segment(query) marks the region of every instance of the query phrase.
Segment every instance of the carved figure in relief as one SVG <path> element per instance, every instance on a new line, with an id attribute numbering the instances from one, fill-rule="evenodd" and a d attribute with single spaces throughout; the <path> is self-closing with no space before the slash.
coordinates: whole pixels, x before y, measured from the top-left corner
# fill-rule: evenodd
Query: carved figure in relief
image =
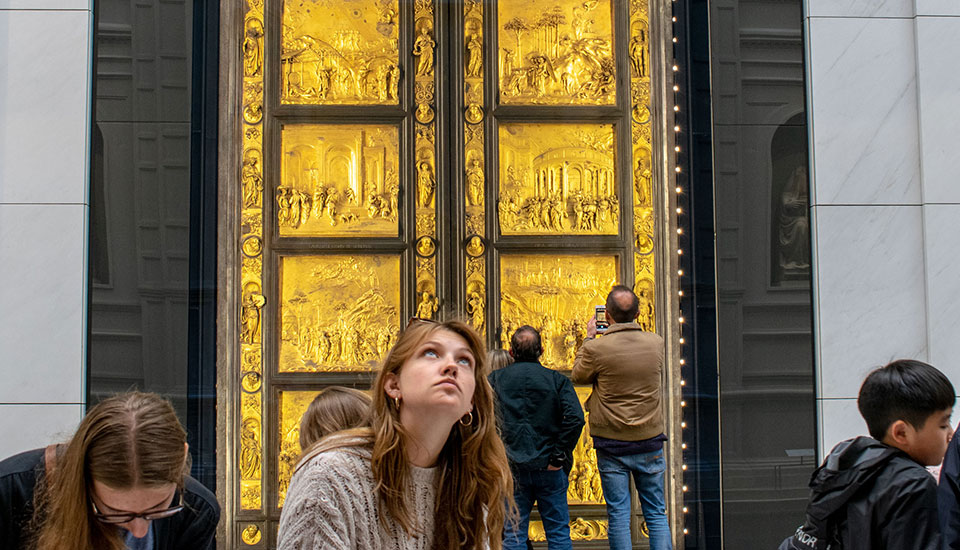
<path id="1" fill-rule="evenodd" d="M 470 315 L 471 323 L 478 332 L 483 333 L 484 329 L 484 298 L 478 291 L 471 291 L 467 299 L 467 313 Z"/>
<path id="2" fill-rule="evenodd" d="M 481 165 L 478 159 L 474 159 L 467 171 L 466 179 L 468 194 L 468 203 L 472 206 L 479 206 L 483 204 L 483 197 L 484 177 Z"/>
<path id="3" fill-rule="evenodd" d="M 631 63 L 633 70 L 638 77 L 643 78 L 647 76 L 646 60 L 645 56 L 646 42 L 646 34 L 645 30 L 641 28 L 638 34 L 632 37 L 629 46 L 629 51 Z"/>
<path id="4" fill-rule="evenodd" d="M 393 99 L 398 99 L 398 92 L 400 76 L 400 68 L 396 65 L 391 65 L 387 77 L 387 90 L 388 98 Z"/>
<path id="5" fill-rule="evenodd" d="M 256 343 L 261 319 L 260 312 L 265 303 L 264 296 L 256 292 L 248 292 L 245 297 L 241 305 L 241 342 L 249 344 Z"/>
<path id="6" fill-rule="evenodd" d="M 241 479 L 250 480 L 259 480 L 261 476 L 261 456 L 260 433 L 261 424 L 257 418 L 251 417 L 247 417 L 243 419 L 241 426 L 241 434 L 240 469 Z"/>
<path id="7" fill-rule="evenodd" d="M 417 173 L 418 206 L 423 207 L 428 207 L 432 206 L 433 197 L 436 184 L 430 163 L 426 161 L 420 161 L 417 166 Z"/>
<path id="8" fill-rule="evenodd" d="M 467 41 L 466 47 L 468 52 L 468 60 L 466 72 L 468 77 L 480 77 L 482 73 L 482 42 L 477 34 L 473 34 Z"/>
<path id="9" fill-rule="evenodd" d="M 243 56 L 244 76 L 249 77 L 257 76 L 261 73 L 262 63 L 261 39 L 263 36 L 263 25 L 258 19 L 252 18 L 247 21 L 245 28 L 245 36 L 242 46 Z"/>
<path id="10" fill-rule="evenodd" d="M 430 292 L 425 291 L 421 293 L 420 300 L 417 306 L 417 317 L 424 319 L 432 319 L 439 306 L 439 301 L 437 297 L 433 296 Z"/>
<path id="11" fill-rule="evenodd" d="M 263 190 L 263 180 L 259 166 L 259 161 L 256 154 L 245 155 L 243 163 L 241 178 L 242 179 L 244 208 L 261 207 L 261 197 Z"/>
<path id="12" fill-rule="evenodd" d="M 416 72 L 416 76 L 429 76 L 433 71 L 434 48 L 436 44 L 431 35 L 429 28 L 423 27 L 414 44 L 412 54 L 419 57 L 419 61 Z"/>

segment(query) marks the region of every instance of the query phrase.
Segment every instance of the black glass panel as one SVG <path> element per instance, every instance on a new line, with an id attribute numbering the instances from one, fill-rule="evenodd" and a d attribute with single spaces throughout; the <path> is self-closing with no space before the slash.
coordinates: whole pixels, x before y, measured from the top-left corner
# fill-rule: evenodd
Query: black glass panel
<path id="1" fill-rule="evenodd" d="M 693 379 L 684 393 L 692 407 L 684 414 L 695 436 L 685 456 L 688 466 L 687 548 L 715 548 L 721 537 L 726 548 L 774 548 L 802 522 L 809 477 L 816 465 L 816 435 L 810 259 L 809 195 L 801 1 L 769 2 L 730 0 L 723 2 L 689 1 L 682 4 L 685 38 L 676 53 L 688 69 L 685 104 L 691 119 L 677 123 L 691 129 L 683 144 L 689 152 L 690 194 L 684 198 L 690 229 L 680 245 L 692 249 L 683 266 L 687 273 L 683 306 L 692 322 L 684 355 L 694 362 Z"/>
<path id="2" fill-rule="evenodd" d="M 217 9 L 215 3 L 172 0 L 132 3 L 125 0 L 106 0 L 95 3 L 95 99 L 91 154 L 90 268 L 87 401 L 92 405 L 107 396 L 135 388 L 169 397 L 189 434 L 195 475 L 209 487 L 214 488 L 215 448 L 215 260 Z"/>

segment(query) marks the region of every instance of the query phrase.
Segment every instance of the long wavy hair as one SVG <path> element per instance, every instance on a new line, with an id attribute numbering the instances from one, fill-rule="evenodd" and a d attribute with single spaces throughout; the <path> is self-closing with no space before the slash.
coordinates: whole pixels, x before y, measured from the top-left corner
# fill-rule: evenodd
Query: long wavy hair
<path id="1" fill-rule="evenodd" d="M 380 521 L 385 524 L 388 514 L 411 536 L 416 535 L 415 520 L 411 515 L 405 496 L 410 485 L 410 464 L 405 450 L 409 436 L 400 422 L 399 411 L 387 396 L 384 387 L 388 374 L 398 374 L 420 345 L 437 331 L 445 330 L 458 335 L 466 341 L 475 359 L 472 421 L 468 424 L 455 422 L 438 459 L 439 475 L 435 515 L 434 548 L 476 550 L 483 548 L 502 550 L 502 528 L 510 510 L 514 510 L 513 484 L 505 449 L 497 431 L 494 409 L 494 393 L 485 376 L 486 350 L 479 335 L 471 326 L 459 321 L 448 321 L 443 323 L 423 322 L 413 324 L 403 332 L 384 360 L 373 387 L 373 398 L 368 427 L 344 431 L 327 437 L 302 457 L 298 468 L 319 453 L 332 449 L 365 446 L 372 447 L 372 469 L 380 505 Z"/>
<path id="2" fill-rule="evenodd" d="M 156 394 L 131 392 L 106 399 L 92 408 L 83 419 L 74 435 L 58 455 L 55 466 L 34 492 L 34 536 L 36 550 L 122 550 L 126 548 L 119 528 L 99 522 L 93 515 L 91 505 L 92 481 L 96 480 L 114 489 L 155 488 L 175 483 L 181 490 L 191 462 L 185 448 L 186 434 L 169 402 Z"/>

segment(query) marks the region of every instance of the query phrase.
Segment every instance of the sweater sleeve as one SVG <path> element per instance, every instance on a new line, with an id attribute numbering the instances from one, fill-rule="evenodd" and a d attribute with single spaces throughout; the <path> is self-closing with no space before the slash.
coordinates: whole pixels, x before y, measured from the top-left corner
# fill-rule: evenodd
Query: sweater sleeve
<path id="1" fill-rule="evenodd" d="M 280 519 L 278 541 L 278 550 L 310 550 L 318 548 L 333 550 L 355 550 L 357 546 L 354 534 L 355 525 L 350 517 L 351 503 L 342 490 L 343 483 L 348 481 L 342 478 L 348 474 L 343 467 L 335 467 L 331 464 L 322 465 L 308 464 L 300 476 L 296 476 L 291 481 Z"/>

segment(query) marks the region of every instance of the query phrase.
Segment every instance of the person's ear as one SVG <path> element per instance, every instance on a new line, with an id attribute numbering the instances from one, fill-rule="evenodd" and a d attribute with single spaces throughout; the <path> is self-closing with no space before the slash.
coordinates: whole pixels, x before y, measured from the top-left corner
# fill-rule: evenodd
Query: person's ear
<path id="1" fill-rule="evenodd" d="M 402 397 L 399 385 L 399 377 L 394 373 L 387 373 L 384 378 L 384 383 L 383 390 L 391 399 Z"/>
<path id="2" fill-rule="evenodd" d="M 510 356 L 510 357 L 515 359 L 514 353 L 512 349 L 511 348 L 508 352 Z"/>
<path id="3" fill-rule="evenodd" d="M 615 324 L 615 323 L 611 315 L 610 315 L 609 311 L 605 311 L 605 318 L 609 326 L 610 325 Z"/>
<path id="4" fill-rule="evenodd" d="M 912 427 L 905 421 L 901 419 L 898 419 L 891 424 L 888 428 L 886 436 L 884 439 L 892 443 L 896 443 L 898 447 L 909 444 Z"/>

